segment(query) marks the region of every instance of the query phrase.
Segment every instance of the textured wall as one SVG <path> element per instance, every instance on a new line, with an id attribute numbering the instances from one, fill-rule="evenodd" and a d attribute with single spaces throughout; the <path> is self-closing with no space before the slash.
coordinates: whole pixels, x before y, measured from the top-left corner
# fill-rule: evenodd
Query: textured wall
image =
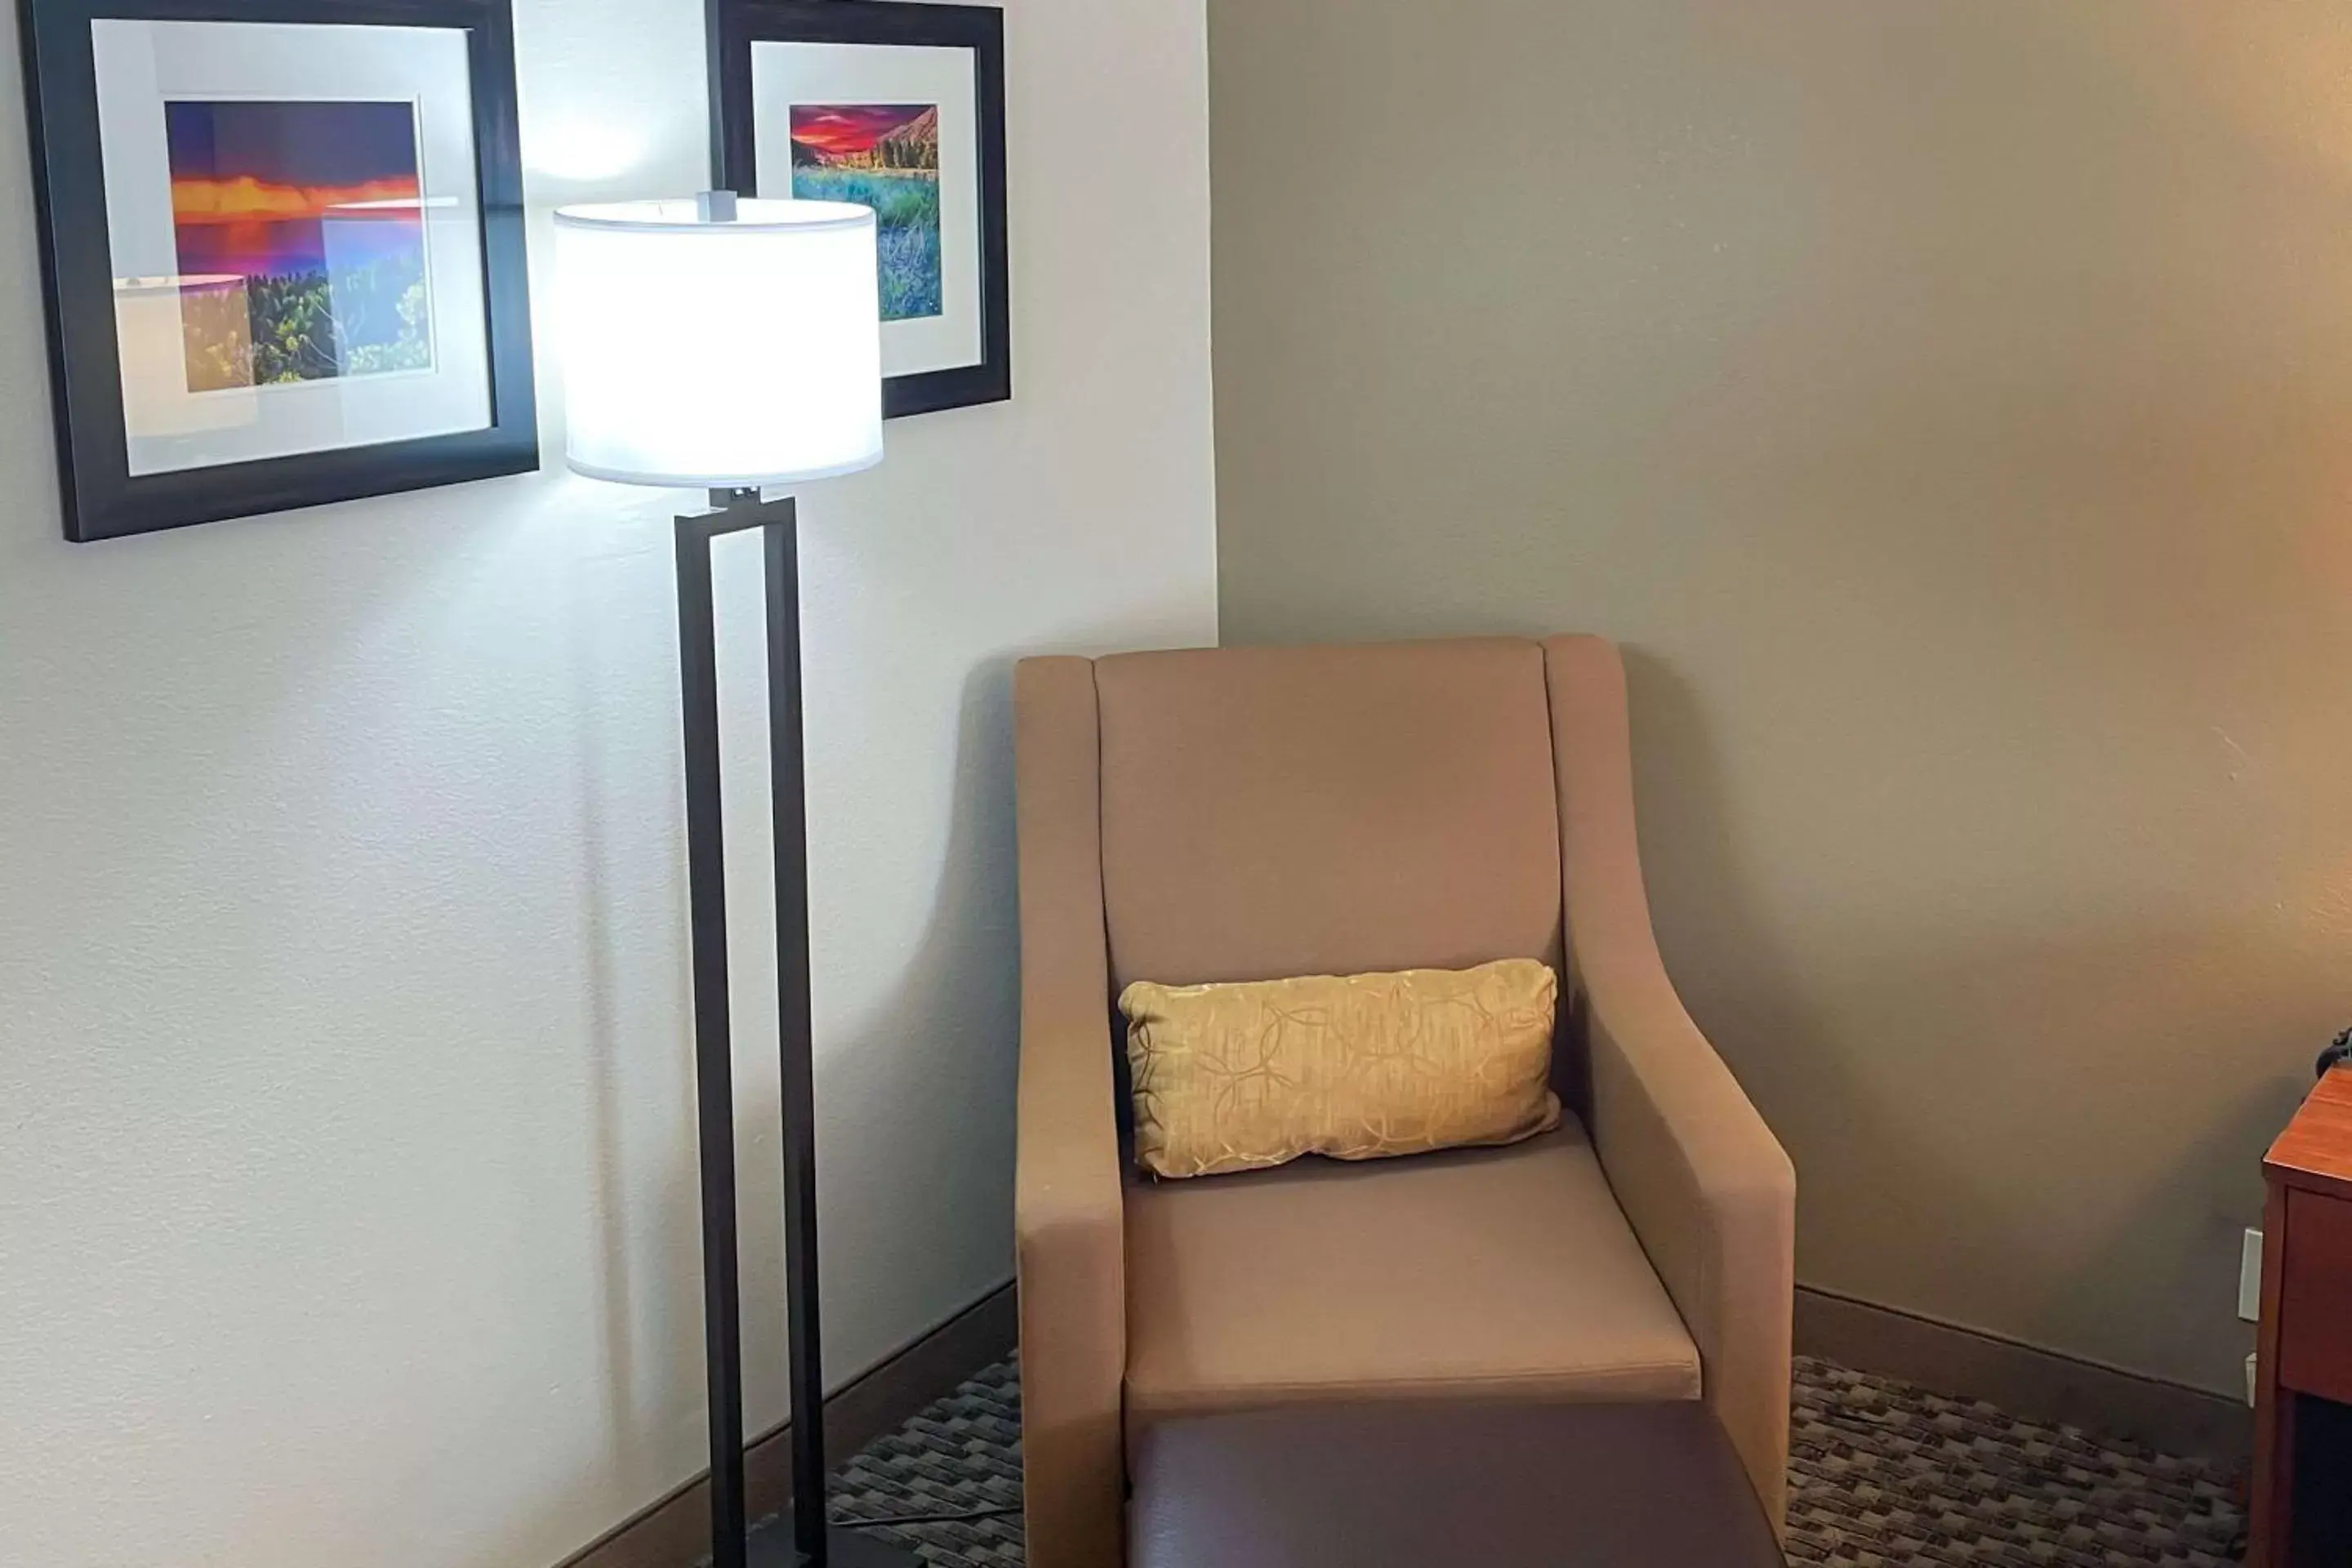
<path id="1" fill-rule="evenodd" d="M 0 247 L 1 469 L 11 502 L 0 523 L 0 1561 L 44 1568 L 110 1568 L 128 1562 L 267 1568 L 542 1568 L 684 1479 L 704 1458 L 668 515 L 678 498 L 543 476 L 82 548 L 58 541 L 16 52 L 0 50 Z M 1009 19 L 1017 403 L 894 424 L 884 468 L 810 492 L 803 510 L 831 1373 L 848 1375 L 1007 1279 L 1014 980 L 1007 690 L 1015 654 L 1213 638 L 1207 322 L 1205 61 L 1198 0 L 1013 0 Z M 539 254 L 554 201 L 688 191 L 704 182 L 700 5 L 694 0 L 518 0 L 525 132 Z M 736 810 L 747 1290 L 755 1303 L 780 1292 L 772 1024 L 765 938 L 756 544 L 739 540 L 722 564 L 730 712 L 741 714 Z M 782 1321 L 751 1317 L 754 1420 L 781 1419 Z"/>
<path id="2" fill-rule="evenodd" d="M 1695 1009 L 1791 1150 L 1801 1176 L 1801 1274 L 1806 1281 L 2219 1390 L 2238 1388 L 2248 1333 L 2233 1321 L 2238 1229 L 2258 1216 L 2258 1155 L 2307 1082 L 2308 1060 L 2352 1005 L 2352 16 L 2340 5 L 2175 0 L 1815 0 L 1760 6 L 1727 0 L 1214 0 L 1211 26 L 1223 626 L 1234 642 L 1586 628 L 1630 644 L 1643 828 L 1664 949 Z"/>

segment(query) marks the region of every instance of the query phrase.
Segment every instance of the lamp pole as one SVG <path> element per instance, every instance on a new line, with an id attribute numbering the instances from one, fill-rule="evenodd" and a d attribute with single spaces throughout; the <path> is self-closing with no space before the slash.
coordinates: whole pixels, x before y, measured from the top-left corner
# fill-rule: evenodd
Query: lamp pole
<path id="1" fill-rule="evenodd" d="M 761 489 L 857 471 L 882 458 L 880 355 L 875 214 L 844 204 L 745 201 L 718 191 L 687 202 L 593 204 L 556 214 L 559 296 L 567 370 L 567 460 L 577 472 L 622 483 L 710 489 L 711 510 L 676 519 L 676 548 L 714 1568 L 913 1568 L 913 1558 L 853 1528 L 827 1525 L 814 1105 L 808 864 L 796 500 L 763 500 Z M 790 1528 L 752 1531 L 747 1476 L 722 783 L 712 558 L 718 538 L 755 529 L 763 535 L 776 932 L 793 1519 Z M 719 363 L 708 353 L 708 322 L 726 321 L 730 341 Z"/>
<path id="2" fill-rule="evenodd" d="M 793 498 L 763 502 L 756 489 L 713 490 L 713 510 L 676 519 L 705 1289 L 705 1337 L 709 1396 L 713 1568 L 914 1568 L 914 1558 L 860 1531 L 827 1525 L 814 1123 L 805 773 L 796 506 Z M 730 1011 L 729 1006 L 724 851 L 711 547 L 717 538 L 753 529 L 762 531 L 777 952 L 792 1495 L 791 1529 L 750 1533 L 744 1456 L 740 1278 L 737 1247 Z"/>

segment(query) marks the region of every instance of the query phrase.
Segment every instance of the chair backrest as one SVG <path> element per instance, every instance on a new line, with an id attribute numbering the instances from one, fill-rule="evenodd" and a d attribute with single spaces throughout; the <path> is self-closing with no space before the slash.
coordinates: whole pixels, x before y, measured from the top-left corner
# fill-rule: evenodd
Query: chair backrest
<path id="1" fill-rule="evenodd" d="M 1138 978 L 1176 984 L 1426 967 L 1461 968 L 1507 956 L 1560 962 L 1562 911 L 1558 811 L 1544 652 L 1533 640 L 1484 639 L 1342 647 L 1236 648 L 1122 655 L 1097 661 L 1103 886 L 1114 993 Z"/>

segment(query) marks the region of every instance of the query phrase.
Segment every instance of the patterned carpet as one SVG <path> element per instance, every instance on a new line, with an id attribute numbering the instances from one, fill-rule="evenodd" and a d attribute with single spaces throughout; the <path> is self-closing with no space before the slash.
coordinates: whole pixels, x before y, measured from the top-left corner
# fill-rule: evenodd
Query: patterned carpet
<path id="1" fill-rule="evenodd" d="M 2077 1431 L 2016 1422 L 1986 1405 L 1945 1399 L 1900 1384 L 1801 1358 L 1794 1415 L 1790 1562 L 1874 1568 L 1964 1564 L 2021 1568 L 2112 1568 L 2137 1564 L 2213 1568 L 2231 1563 L 2241 1517 L 2222 1477 L 2207 1465 L 2104 1443 Z M 992 1516 L 878 1531 L 941 1568 L 1019 1568 L 1021 1563 L 1018 1374 L 1007 1363 L 987 1370 L 845 1466 L 835 1503 L 837 1519 L 988 1513 Z"/>
<path id="2" fill-rule="evenodd" d="M 1792 1446 L 1791 1562 L 1875 1568 L 1914 1564 L 2058 1565 L 2064 1568 L 2161 1563 L 2168 1568 L 2214 1568 L 2238 1561 L 2231 1545 L 2243 1519 L 2216 1468 L 2101 1441 L 2073 1428 L 2042 1426 L 2012 1419 L 1990 1405 L 1943 1398 L 1899 1383 L 1801 1358 L 1798 1363 Z"/>

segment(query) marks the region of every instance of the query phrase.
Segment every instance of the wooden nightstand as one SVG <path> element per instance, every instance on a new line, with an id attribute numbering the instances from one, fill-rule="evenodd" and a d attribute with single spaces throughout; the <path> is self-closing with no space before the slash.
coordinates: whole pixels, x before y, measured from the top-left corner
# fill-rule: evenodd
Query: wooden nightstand
<path id="1" fill-rule="evenodd" d="M 2249 1568 L 2342 1568 L 2352 1560 L 2352 1068 L 2338 1068 L 2324 1079 L 2265 1160 L 2267 1188 L 2257 1391 L 2256 1460 Z"/>

